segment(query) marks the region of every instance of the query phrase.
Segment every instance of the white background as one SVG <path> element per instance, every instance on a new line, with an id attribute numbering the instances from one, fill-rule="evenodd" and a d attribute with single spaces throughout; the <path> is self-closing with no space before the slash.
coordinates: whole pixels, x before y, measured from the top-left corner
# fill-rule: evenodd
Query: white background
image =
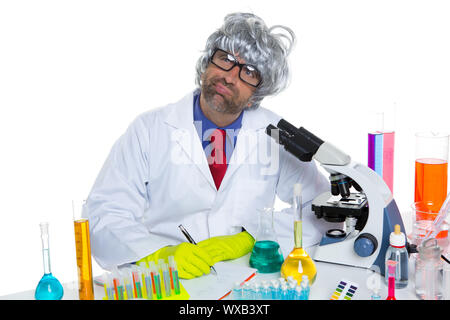
<path id="1" fill-rule="evenodd" d="M 425 130 L 448 131 L 450 116 L 450 3 L 446 1 L 317 1 L 251 1 L 247 0 L 207 1 L 17 1 L 0 2 L 0 287 L 0 295 L 34 289 L 43 273 L 39 224 L 46 219 L 50 224 L 51 267 L 54 275 L 63 283 L 76 279 L 76 271 L 71 200 L 86 198 L 102 165 L 115 141 L 137 115 L 147 110 L 178 100 L 194 87 L 195 63 L 209 35 L 220 26 L 226 13 L 248 11 L 261 16 L 268 25 L 283 24 L 293 29 L 299 39 L 290 59 L 292 68 L 291 84 L 283 93 L 265 100 L 262 105 L 276 112 L 295 125 L 304 127 L 348 153 L 357 161 L 367 164 L 367 132 L 375 129 L 373 119 L 376 112 L 384 111 L 394 113 L 396 135 L 394 196 L 403 215 L 408 217 L 408 208 L 413 201 L 415 132 Z M 94 274 L 101 271 L 94 262 Z"/>

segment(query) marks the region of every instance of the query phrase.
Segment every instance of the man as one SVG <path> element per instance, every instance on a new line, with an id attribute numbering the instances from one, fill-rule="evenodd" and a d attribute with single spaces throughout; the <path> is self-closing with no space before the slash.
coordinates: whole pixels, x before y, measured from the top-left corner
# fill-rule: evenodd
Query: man
<path id="1" fill-rule="evenodd" d="M 225 16 L 224 25 L 208 38 L 205 50 L 197 64 L 197 89 L 176 103 L 144 113 L 135 119 L 126 132 L 115 144 L 99 175 L 87 200 L 87 212 L 90 222 L 92 252 L 97 262 L 104 268 L 135 262 L 141 264 L 168 258 L 171 254 L 175 257 L 181 278 L 193 278 L 210 272 L 210 266 L 219 261 L 238 258 L 250 252 L 254 244 L 258 225 L 258 212 L 274 204 L 275 196 L 288 203 L 292 203 L 292 190 L 295 183 L 302 183 L 305 213 L 304 244 L 316 244 L 327 224 L 314 218 L 310 208 L 310 201 L 319 194 L 329 189 L 329 183 L 318 171 L 314 163 L 302 163 L 274 143 L 264 132 L 268 124 L 276 124 L 281 117 L 258 106 L 265 96 L 277 94 L 285 88 L 289 77 L 287 58 L 295 39 L 294 33 L 290 29 L 280 26 L 268 28 L 259 17 L 245 12 Z M 281 213 L 275 215 L 275 228 L 281 237 L 292 239 L 293 215 Z M 182 224 L 199 244 L 189 244 L 177 227 Z M 277 29 L 284 30 L 288 34 L 276 33 Z"/>

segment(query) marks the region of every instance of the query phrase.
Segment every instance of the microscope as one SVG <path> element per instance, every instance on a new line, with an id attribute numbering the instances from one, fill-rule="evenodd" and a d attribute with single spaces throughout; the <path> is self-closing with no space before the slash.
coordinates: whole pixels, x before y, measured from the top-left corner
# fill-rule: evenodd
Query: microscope
<path id="1" fill-rule="evenodd" d="M 330 191 L 319 195 L 312 201 L 312 210 L 318 219 L 322 218 L 331 223 L 345 224 L 345 230 L 337 228 L 328 230 L 323 236 L 313 256 L 313 260 L 371 269 L 385 275 L 385 257 L 386 251 L 389 246 L 389 237 L 396 224 L 400 225 L 401 231 L 405 233 L 403 222 L 396 203 L 389 188 L 381 177 L 374 171 L 366 166 L 353 161 L 350 157 L 331 144 L 320 139 L 302 127 L 298 128 L 281 118 L 276 127 L 271 124 L 266 128 L 266 133 L 298 159 L 304 162 L 308 162 L 315 158 L 330 175 Z"/>

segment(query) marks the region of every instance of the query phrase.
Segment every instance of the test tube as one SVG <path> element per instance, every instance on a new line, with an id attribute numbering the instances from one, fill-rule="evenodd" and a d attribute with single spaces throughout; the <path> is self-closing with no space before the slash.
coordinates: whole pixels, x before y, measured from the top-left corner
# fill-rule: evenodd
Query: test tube
<path id="1" fill-rule="evenodd" d="M 397 261 L 389 260 L 387 260 L 386 263 L 388 266 L 388 296 L 386 300 L 396 300 L 395 293 L 395 283 L 396 269 Z"/>
<path id="2" fill-rule="evenodd" d="M 104 284 L 105 296 L 107 300 L 114 300 L 114 289 L 111 283 L 110 277 L 108 273 L 104 272 L 102 276 L 103 284 Z"/>
<path id="3" fill-rule="evenodd" d="M 113 279 L 114 287 L 116 295 L 116 300 L 124 300 L 124 289 L 122 281 L 119 273 L 117 269 L 113 271 Z"/>
<path id="4" fill-rule="evenodd" d="M 302 288 L 300 286 L 296 286 L 294 296 L 294 300 L 302 300 Z"/>
<path id="5" fill-rule="evenodd" d="M 251 300 L 253 297 L 251 285 L 249 282 L 245 282 L 244 284 L 243 291 L 243 299 L 246 300 Z"/>
<path id="6" fill-rule="evenodd" d="M 277 280 L 271 280 L 271 295 L 273 300 L 280 300 L 281 298 L 280 286 L 280 282 Z"/>
<path id="7" fill-rule="evenodd" d="M 243 289 L 240 283 L 239 282 L 235 282 L 233 288 L 232 292 L 234 301 L 235 300 L 241 300 L 243 297 Z"/>
<path id="8" fill-rule="evenodd" d="M 125 269 L 121 271 L 121 275 L 123 280 L 124 288 L 125 286 L 126 298 L 128 300 L 130 300 L 134 298 L 133 293 L 132 279 L 130 275 L 130 271 Z"/>
<path id="9" fill-rule="evenodd" d="M 261 292 L 262 292 L 261 298 L 264 300 L 270 300 L 271 298 L 271 292 L 269 283 L 267 281 L 263 281 L 262 284 Z"/>
<path id="10" fill-rule="evenodd" d="M 145 293 L 144 298 L 150 300 L 154 299 L 153 298 L 152 279 L 150 269 L 145 267 L 142 267 L 141 269 L 141 273 L 143 277 L 142 286 L 144 289 L 145 287 Z"/>
<path id="11" fill-rule="evenodd" d="M 308 300 L 309 298 L 310 290 L 310 286 L 309 279 L 307 275 L 302 275 L 302 280 L 300 284 L 300 286 L 302 290 L 302 295 L 301 300 Z"/>
<path id="12" fill-rule="evenodd" d="M 180 286 L 179 282 L 177 265 L 175 260 L 173 256 L 169 256 L 169 265 L 173 282 L 173 284 L 175 295 L 179 295 L 180 293 Z"/>
<path id="13" fill-rule="evenodd" d="M 151 261 L 150 263 L 150 267 L 152 275 L 152 278 L 155 290 L 156 298 L 158 299 L 162 299 L 161 280 L 160 275 L 158 271 L 158 269 L 154 261 Z"/>
<path id="14" fill-rule="evenodd" d="M 78 271 L 78 282 L 79 300 L 94 300 L 94 294 L 92 270 L 91 249 L 90 243 L 89 222 L 87 218 L 83 217 L 86 206 L 85 200 L 81 205 L 81 208 L 76 206 L 79 205 L 73 201 L 72 202 L 74 227 L 76 254 L 76 258 Z"/>
<path id="15" fill-rule="evenodd" d="M 261 299 L 261 295 L 260 284 L 258 282 L 254 282 L 252 287 L 253 300 L 259 300 Z"/>
<path id="16" fill-rule="evenodd" d="M 288 300 L 294 300 L 295 292 L 296 286 L 297 288 L 297 281 L 295 280 L 288 283 Z"/>
<path id="17" fill-rule="evenodd" d="M 287 283 L 286 285 L 285 283 L 281 285 L 281 300 L 289 300 L 289 293 Z"/>
<path id="18" fill-rule="evenodd" d="M 161 265 L 164 283 L 165 296 L 168 297 L 172 296 L 171 295 L 171 287 L 169 270 L 167 265 L 163 260 L 161 264 Z"/>
<path id="19" fill-rule="evenodd" d="M 135 298 L 143 298 L 142 291 L 142 287 L 140 274 L 140 270 L 138 266 L 134 265 L 132 265 L 132 275 L 134 290 L 135 290 L 134 295 Z"/>

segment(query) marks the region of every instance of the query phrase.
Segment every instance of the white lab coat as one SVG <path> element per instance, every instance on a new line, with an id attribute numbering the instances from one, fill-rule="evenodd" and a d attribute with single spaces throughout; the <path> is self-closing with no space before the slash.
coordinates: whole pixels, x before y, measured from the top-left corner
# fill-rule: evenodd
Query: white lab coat
<path id="1" fill-rule="evenodd" d="M 102 268 L 108 269 L 114 266 L 136 261 L 167 245 L 174 245 L 187 241 L 177 226 L 182 223 L 197 242 L 211 237 L 238 233 L 244 228 L 256 238 L 258 225 L 258 211 L 274 204 L 276 194 L 283 201 L 291 204 L 293 185 L 298 182 L 303 185 L 304 220 L 303 239 L 305 246 L 317 243 L 323 233 L 330 225 L 316 218 L 311 212 L 310 203 L 314 197 L 330 188 L 327 180 L 317 169 L 314 162 L 304 163 L 295 158 L 274 142 L 265 132 L 267 124 L 277 124 L 280 117 L 265 108 L 244 111 L 241 128 L 233 154 L 236 158 L 229 164 L 219 190 L 215 186 L 200 139 L 193 123 L 193 91 L 178 102 L 144 113 L 136 118 L 114 145 L 87 199 L 86 214 L 89 218 L 92 254 Z M 274 225 L 284 255 L 288 254 L 293 245 L 293 217 L 288 211 L 274 213 Z M 267 148 L 260 147 L 268 144 L 277 151 L 267 157 Z M 261 155 L 266 150 L 266 156 Z"/>

